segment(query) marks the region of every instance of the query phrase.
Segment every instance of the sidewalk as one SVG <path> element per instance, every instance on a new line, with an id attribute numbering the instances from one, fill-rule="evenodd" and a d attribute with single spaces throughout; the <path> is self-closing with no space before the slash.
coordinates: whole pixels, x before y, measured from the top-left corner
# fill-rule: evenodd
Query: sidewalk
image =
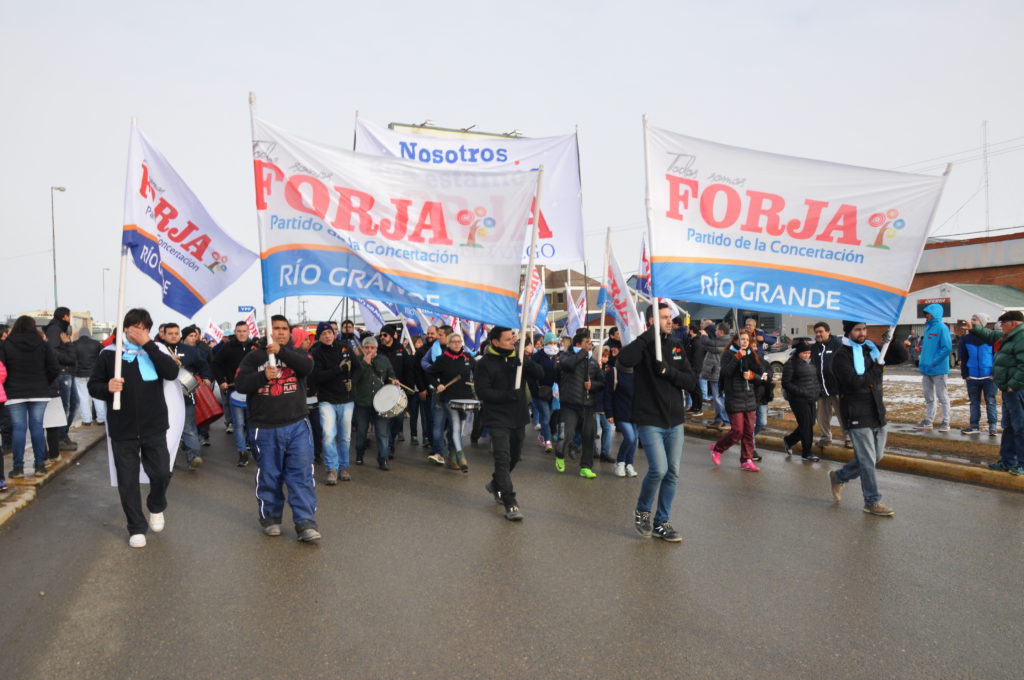
<path id="1" fill-rule="evenodd" d="M 8 490 L 0 493 L 0 526 L 17 512 L 35 500 L 38 489 L 47 484 L 66 468 L 75 464 L 83 455 L 97 444 L 105 441 L 105 429 L 99 425 L 73 428 L 69 433 L 70 438 L 79 445 L 75 451 L 63 451 L 58 459 L 51 461 L 44 477 L 34 477 L 34 457 L 31 448 L 27 446 L 24 458 L 26 477 L 18 479 L 7 479 Z M 12 454 L 3 457 L 5 474 L 9 475 L 12 465 Z"/>

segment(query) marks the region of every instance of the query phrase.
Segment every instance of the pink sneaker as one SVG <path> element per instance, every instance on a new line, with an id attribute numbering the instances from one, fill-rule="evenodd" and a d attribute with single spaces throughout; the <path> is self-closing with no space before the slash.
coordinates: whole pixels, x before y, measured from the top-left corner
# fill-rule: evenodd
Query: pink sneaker
<path id="1" fill-rule="evenodd" d="M 740 465 L 741 469 L 747 471 L 755 472 L 759 472 L 760 468 L 751 460 L 747 460 Z"/>
<path id="2" fill-rule="evenodd" d="M 538 440 L 541 446 L 544 447 L 548 444 L 547 443 L 543 435 L 542 434 L 538 434 Z"/>
<path id="3" fill-rule="evenodd" d="M 712 444 L 710 448 L 710 452 L 713 462 L 715 466 L 720 466 L 721 462 L 721 453 L 715 449 L 715 444 Z"/>

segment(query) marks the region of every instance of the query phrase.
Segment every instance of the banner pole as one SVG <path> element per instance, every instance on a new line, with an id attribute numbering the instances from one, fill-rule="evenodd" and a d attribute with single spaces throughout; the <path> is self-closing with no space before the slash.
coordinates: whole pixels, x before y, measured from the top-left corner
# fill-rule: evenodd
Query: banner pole
<path id="1" fill-rule="evenodd" d="M 602 273 L 600 281 L 601 285 L 601 289 L 604 293 L 601 309 L 600 326 L 600 330 L 602 346 L 607 346 L 608 339 L 606 333 L 606 314 L 608 294 L 607 276 L 608 264 L 608 255 L 610 247 L 611 227 L 609 226 L 606 231 L 606 242 Z"/>
<path id="2" fill-rule="evenodd" d="M 261 221 L 257 211 L 257 230 L 259 249 L 261 276 L 261 283 L 263 284 L 264 294 L 263 310 L 265 326 L 265 337 L 268 345 L 272 342 L 271 331 L 272 328 L 270 318 L 269 306 L 266 302 L 266 288 L 265 281 L 266 275 L 264 259 L 264 246 Z M 255 102 L 256 98 L 255 93 L 250 91 L 248 96 L 252 139 L 255 145 Z M 268 354 L 268 364 L 271 366 L 277 366 L 276 355 Z M 285 297 L 285 304 L 286 306 L 287 297 Z"/>
<path id="3" fill-rule="evenodd" d="M 537 186 L 533 209 L 533 225 L 530 252 L 525 280 L 526 292 L 520 322 L 521 330 L 520 334 L 519 351 L 520 361 L 516 371 L 515 390 L 521 388 L 523 365 L 525 358 L 526 326 L 531 300 L 531 286 L 537 243 L 542 182 L 543 180 L 544 167 L 542 163 L 538 170 Z"/>
<path id="4" fill-rule="evenodd" d="M 128 248 L 122 244 L 121 252 L 117 309 L 117 324 L 116 335 L 114 377 L 118 379 L 122 378 L 122 361 L 124 334 L 124 325 L 126 280 L 128 257 Z M 113 410 L 121 410 L 121 391 L 113 394 Z"/>
<path id="5" fill-rule="evenodd" d="M 662 360 L 662 349 L 660 339 L 660 315 L 657 303 L 658 297 L 654 294 L 653 275 L 653 264 L 655 248 L 652 231 L 652 218 L 653 212 L 651 196 L 651 184 L 649 158 L 648 127 L 648 114 L 642 114 L 643 132 L 644 161 L 645 177 L 645 210 L 647 225 L 649 251 L 648 255 L 651 261 L 650 285 L 653 310 L 652 311 L 652 321 L 655 327 L 655 359 L 660 364 Z"/>

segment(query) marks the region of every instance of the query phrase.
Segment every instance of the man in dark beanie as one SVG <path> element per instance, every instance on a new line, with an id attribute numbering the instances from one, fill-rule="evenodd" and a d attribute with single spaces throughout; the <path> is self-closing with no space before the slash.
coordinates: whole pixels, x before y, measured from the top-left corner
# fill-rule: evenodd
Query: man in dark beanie
<path id="1" fill-rule="evenodd" d="M 379 354 L 390 361 L 396 378 L 401 384 L 410 387 L 416 383 L 412 355 L 401 343 L 399 339 L 399 332 L 396 326 L 392 324 L 385 324 L 379 332 Z M 405 410 L 389 420 L 389 456 L 393 458 L 396 441 L 404 441 L 403 431 L 405 416 Z"/>
<path id="2" fill-rule="evenodd" d="M 1007 472 L 1017 476 L 1024 475 L 1024 391 L 1024 330 L 1020 330 L 1024 322 L 1024 313 L 1017 311 L 1007 311 L 999 317 L 1000 330 L 991 330 L 975 323 L 970 334 L 994 345 L 992 376 L 996 385 L 1002 392 L 1003 413 L 1002 418 L 1003 433 L 1000 448 L 1000 460 L 990 465 L 990 469 Z"/>
<path id="3" fill-rule="evenodd" d="M 887 437 L 886 424 L 886 411 L 883 401 L 883 366 L 901 363 L 908 357 L 901 341 L 891 343 L 884 359 L 879 348 L 867 338 L 867 325 L 859 321 L 843 321 L 844 337 L 833 361 L 833 371 L 837 381 L 840 398 L 840 418 L 852 441 L 855 457 L 841 469 L 828 471 L 833 500 L 840 502 L 843 484 L 860 477 L 864 500 L 863 511 L 874 516 L 891 517 L 896 513 L 881 501 L 882 497 L 878 490 L 876 475 L 876 466 L 883 456 Z"/>

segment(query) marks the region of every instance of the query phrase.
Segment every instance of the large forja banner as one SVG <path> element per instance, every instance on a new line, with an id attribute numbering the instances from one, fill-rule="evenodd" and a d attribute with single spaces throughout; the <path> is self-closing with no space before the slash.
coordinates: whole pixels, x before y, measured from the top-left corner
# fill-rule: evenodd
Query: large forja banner
<path id="1" fill-rule="evenodd" d="M 520 257 L 537 188 L 538 173 L 474 171 L 426 167 L 421 164 L 330 147 L 296 137 L 257 119 L 254 123 L 254 165 L 258 218 L 263 237 L 262 266 L 265 304 L 288 295 L 325 295 L 372 299 L 517 327 Z"/>
<path id="2" fill-rule="evenodd" d="M 584 259 L 582 201 L 577 138 L 575 134 L 537 139 L 485 136 L 468 134 L 462 137 L 432 135 L 428 128 L 422 133 L 405 133 L 359 119 L 356 124 L 356 150 L 363 153 L 392 156 L 440 168 L 512 171 L 535 170 L 543 164 L 544 174 L 535 265 L 568 264 Z M 522 263 L 528 265 L 530 242 L 525 242 L 522 248 Z"/>
<path id="3" fill-rule="evenodd" d="M 128 248 L 137 267 L 161 286 L 163 304 L 190 318 L 246 271 L 256 259 L 256 255 L 224 232 L 165 158 L 133 123 L 130 141 L 122 238 L 122 245 Z"/>
<path id="4" fill-rule="evenodd" d="M 856 167 L 736 148 L 647 127 L 649 193 L 652 201 L 651 219 L 653 292 L 655 296 L 739 308 L 894 324 L 900 315 L 945 178 Z"/>

